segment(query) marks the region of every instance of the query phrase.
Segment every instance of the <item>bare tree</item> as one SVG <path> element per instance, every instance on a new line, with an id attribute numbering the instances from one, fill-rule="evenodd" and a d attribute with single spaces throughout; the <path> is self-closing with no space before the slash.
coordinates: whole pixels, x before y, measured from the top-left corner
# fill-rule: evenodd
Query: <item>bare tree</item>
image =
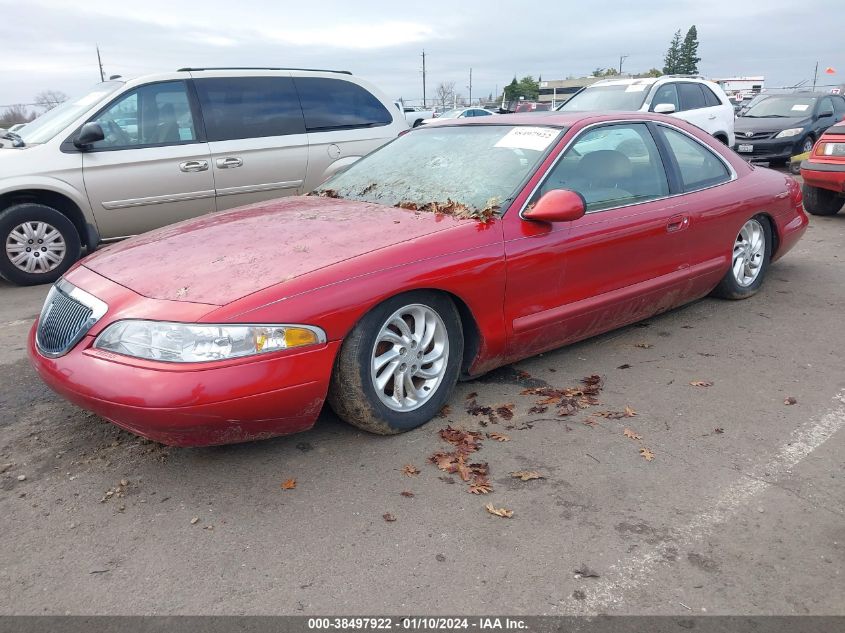
<path id="1" fill-rule="evenodd" d="M 35 103 L 40 107 L 47 111 L 68 100 L 68 95 L 63 92 L 54 90 L 45 90 L 35 96 Z"/>
<path id="2" fill-rule="evenodd" d="M 22 105 L 13 105 L 5 109 L 0 115 L 0 127 L 7 128 L 15 124 L 22 123 L 26 123 L 33 120 L 35 118 L 35 114 Z"/>
<path id="3" fill-rule="evenodd" d="M 448 109 L 452 107 L 455 96 L 455 82 L 440 82 L 435 90 L 435 100 L 441 109 Z"/>

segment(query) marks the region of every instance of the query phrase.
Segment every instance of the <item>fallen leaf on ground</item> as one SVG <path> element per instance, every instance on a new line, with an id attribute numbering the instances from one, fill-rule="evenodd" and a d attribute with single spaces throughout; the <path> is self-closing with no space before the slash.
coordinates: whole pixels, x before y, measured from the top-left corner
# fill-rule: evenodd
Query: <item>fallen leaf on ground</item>
<path id="1" fill-rule="evenodd" d="M 400 493 L 402 497 L 411 498 L 415 496 L 413 492 L 409 491 L 403 491 Z"/>
<path id="2" fill-rule="evenodd" d="M 296 486 L 296 479 L 292 478 L 282 482 L 281 487 L 282 489 L 287 490 L 294 489 Z"/>
<path id="3" fill-rule="evenodd" d="M 593 418 L 588 418 L 583 421 L 584 425 L 592 427 L 597 425 L 597 421 Z"/>
<path id="4" fill-rule="evenodd" d="M 475 481 L 468 487 L 468 492 L 475 495 L 486 494 L 492 492 L 493 488 L 489 481 L 485 478 L 481 477 L 476 477 Z"/>
<path id="5" fill-rule="evenodd" d="M 504 434 L 495 432 L 487 433 L 487 437 L 494 440 L 498 442 L 505 442 L 510 441 L 510 437 Z"/>
<path id="6" fill-rule="evenodd" d="M 451 407 L 448 405 L 444 405 L 438 413 L 438 417 L 443 418 L 447 417 L 451 412 Z"/>
<path id="7" fill-rule="evenodd" d="M 798 402 L 796 398 L 792 397 L 787 397 L 784 401 L 785 406 L 786 405 L 793 405 L 797 403 Z"/>
<path id="8" fill-rule="evenodd" d="M 626 418 L 627 417 L 633 417 L 637 415 L 637 413 L 634 409 L 629 406 L 626 405 L 624 412 Z"/>
<path id="9" fill-rule="evenodd" d="M 549 407 L 545 406 L 533 406 L 529 409 L 529 413 L 536 414 L 541 414 L 547 411 Z"/>
<path id="10" fill-rule="evenodd" d="M 519 379 L 529 379 L 532 377 L 531 374 L 523 370 L 517 370 L 517 375 Z"/>
<path id="11" fill-rule="evenodd" d="M 535 471 L 516 471 L 510 473 L 512 478 L 517 478 L 523 481 L 533 480 L 546 478 L 544 476 Z"/>
<path id="12" fill-rule="evenodd" d="M 515 512 L 504 507 L 500 508 L 496 508 L 491 502 L 485 505 L 486 511 L 491 514 L 500 517 L 507 518 L 511 518 Z"/>
<path id="13" fill-rule="evenodd" d="M 635 347 L 645 349 L 649 349 L 653 347 L 653 344 L 646 342 L 640 342 L 634 344 Z"/>
<path id="14" fill-rule="evenodd" d="M 476 392 L 472 392 L 466 396 L 466 400 L 470 400 L 475 399 L 478 397 L 478 393 Z"/>
<path id="15" fill-rule="evenodd" d="M 640 455 L 647 461 L 652 461 L 655 457 L 654 453 L 648 448 L 641 448 L 639 451 Z"/>
<path id="16" fill-rule="evenodd" d="M 392 514 L 390 513 L 386 513 L 384 514 L 383 515 L 383 519 L 387 522 L 392 522 L 396 521 L 396 517 Z"/>
<path id="17" fill-rule="evenodd" d="M 642 439 L 641 436 L 636 433 L 636 432 L 629 428 L 625 428 L 623 431 L 623 435 L 628 438 L 635 440 L 639 440 Z"/>
<path id="18" fill-rule="evenodd" d="M 598 578 L 601 576 L 586 565 L 582 563 L 580 567 L 574 570 L 574 573 L 578 575 L 583 578 Z"/>
<path id="19" fill-rule="evenodd" d="M 709 387 L 713 385 L 713 382 L 709 381 L 701 380 L 696 380 L 689 383 L 691 386 L 698 387 Z"/>
<path id="20" fill-rule="evenodd" d="M 719 434 L 725 433 L 724 432 L 724 428 L 720 427 L 718 427 L 714 429 L 714 433 Z"/>
<path id="21" fill-rule="evenodd" d="M 416 467 L 410 464 L 406 464 L 402 469 L 402 474 L 409 477 L 418 475 L 421 472 Z"/>
<path id="22" fill-rule="evenodd" d="M 507 421 L 513 418 L 513 410 L 515 405 L 512 403 L 508 403 L 499 406 L 494 411 L 503 419 Z"/>
<path id="23" fill-rule="evenodd" d="M 439 479 L 444 482 L 448 484 L 454 484 L 456 483 L 454 478 L 449 476 L 440 476 Z"/>
<path id="24" fill-rule="evenodd" d="M 193 525 L 194 525 L 200 521 L 199 517 L 194 517 L 190 520 L 190 524 Z"/>

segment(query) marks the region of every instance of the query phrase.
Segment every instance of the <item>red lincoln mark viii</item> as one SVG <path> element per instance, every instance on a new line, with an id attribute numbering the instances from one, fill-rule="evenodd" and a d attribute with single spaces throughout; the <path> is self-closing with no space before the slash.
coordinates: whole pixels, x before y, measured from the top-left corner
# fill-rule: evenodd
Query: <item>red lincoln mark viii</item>
<path id="1" fill-rule="evenodd" d="M 791 177 L 749 165 L 718 141 L 683 121 L 658 115 L 570 113 L 528 118 L 519 115 L 428 124 L 399 138 L 329 180 L 309 196 L 274 201 L 210 215 L 155 231 L 93 253 L 54 285 L 29 338 L 30 357 L 41 377 L 61 395 L 133 432 L 167 444 L 187 446 L 245 441 L 311 428 L 325 401 L 346 422 L 379 434 L 399 433 L 426 423 L 447 402 L 459 376 L 475 376 L 502 365 L 628 324 L 712 293 L 732 299 L 748 298 L 760 288 L 770 263 L 791 249 L 807 226 L 799 187 Z"/>
<path id="2" fill-rule="evenodd" d="M 802 161 L 801 174 L 804 180 L 803 192 L 805 209 L 814 215 L 825 216 L 837 214 L 845 204 L 845 122 L 829 128 L 819 139 L 807 160 Z"/>

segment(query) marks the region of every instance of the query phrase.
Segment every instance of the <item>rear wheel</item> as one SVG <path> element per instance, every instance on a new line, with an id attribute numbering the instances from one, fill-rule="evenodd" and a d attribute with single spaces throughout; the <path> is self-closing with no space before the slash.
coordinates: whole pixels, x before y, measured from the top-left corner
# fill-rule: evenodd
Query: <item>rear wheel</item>
<path id="1" fill-rule="evenodd" d="M 732 251 L 731 266 L 719 284 L 714 290 L 713 294 L 720 297 L 730 299 L 745 299 L 755 294 L 761 286 L 771 258 L 772 229 L 768 219 L 763 216 L 755 216 L 747 221 L 740 230 L 735 239 Z"/>
<path id="2" fill-rule="evenodd" d="M 387 300 L 362 318 L 345 340 L 341 348 L 330 383 L 328 402 L 340 418 L 353 425 L 376 434 L 395 434 L 413 429 L 430 420 L 446 404 L 457 380 L 463 354 L 463 337 L 459 313 L 449 298 L 434 292 L 422 291 L 407 293 Z"/>
<path id="3" fill-rule="evenodd" d="M 81 243 L 77 230 L 70 219 L 52 207 L 34 203 L 23 203 L 5 209 L 0 215 L 0 238 L 4 247 L 0 254 L 0 274 L 10 282 L 20 285 L 33 285 L 55 282 L 80 257 Z"/>
<path id="4" fill-rule="evenodd" d="M 819 216 L 829 216 L 837 214 L 842 208 L 845 203 L 845 199 L 835 192 L 829 190 L 811 186 L 804 184 L 802 188 L 804 209 L 811 214 Z"/>

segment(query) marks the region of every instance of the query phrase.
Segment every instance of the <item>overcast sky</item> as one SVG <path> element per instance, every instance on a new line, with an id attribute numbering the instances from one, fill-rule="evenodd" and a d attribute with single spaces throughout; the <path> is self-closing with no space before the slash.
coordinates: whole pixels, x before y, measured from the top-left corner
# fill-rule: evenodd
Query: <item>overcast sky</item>
<path id="1" fill-rule="evenodd" d="M 293 66 L 346 69 L 377 84 L 390 97 L 416 101 L 422 97 L 421 50 L 426 49 L 429 99 L 440 81 L 453 81 L 466 97 L 470 66 L 473 70 L 473 97 L 489 95 L 517 76 L 531 75 L 551 79 L 587 75 L 597 67 L 618 66 L 619 55 L 627 55 L 623 69 L 632 73 L 660 66 L 674 31 L 696 24 L 699 34 L 700 72 L 709 76 L 765 75 L 767 87 L 787 86 L 812 77 L 815 62 L 820 61 L 820 83 L 845 82 L 842 0 L 559 0 L 554 2 L 423 0 L 301 2 L 230 0 L 120 2 L 107 0 L 0 0 L 0 105 L 32 102 L 35 94 L 46 89 L 61 90 L 74 97 L 99 80 L 94 44 L 99 44 L 106 73 L 129 77 L 187 66 Z M 829 65 L 839 71 L 833 77 L 822 72 Z"/>

